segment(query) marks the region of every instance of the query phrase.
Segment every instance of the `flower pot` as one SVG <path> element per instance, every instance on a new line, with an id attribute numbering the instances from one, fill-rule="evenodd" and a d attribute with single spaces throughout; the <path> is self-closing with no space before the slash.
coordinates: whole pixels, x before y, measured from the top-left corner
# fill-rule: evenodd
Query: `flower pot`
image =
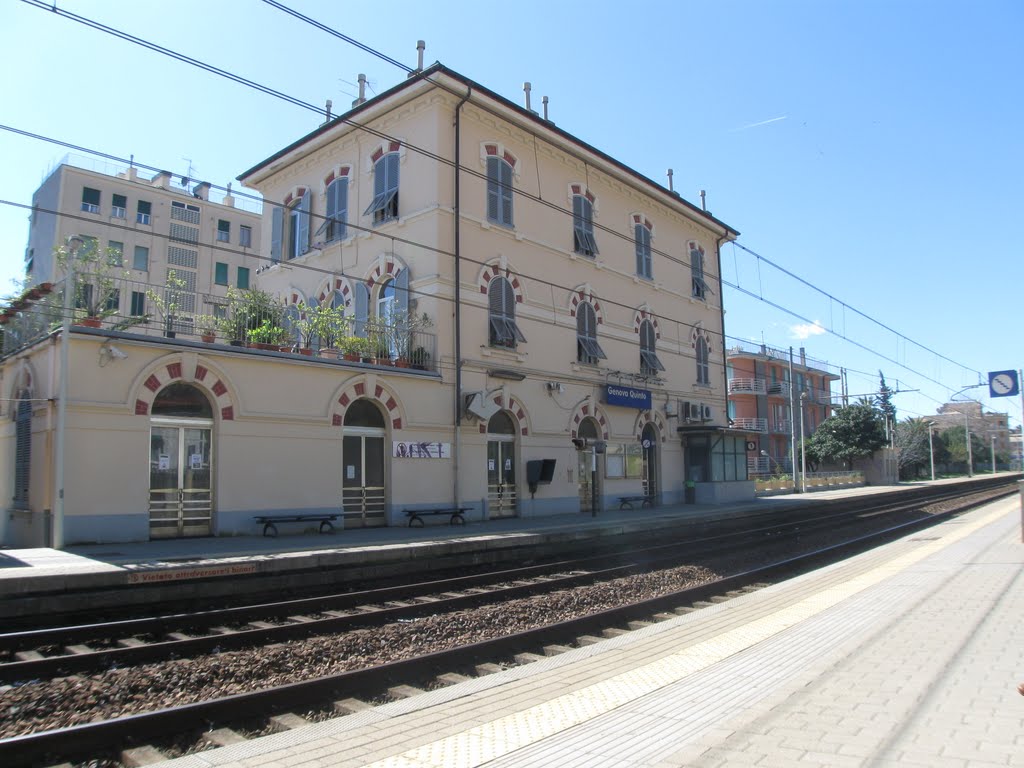
<path id="1" fill-rule="evenodd" d="M 80 319 L 75 323 L 78 325 L 94 328 L 99 328 L 102 324 L 101 318 L 92 316 L 88 316 Z"/>
<path id="2" fill-rule="evenodd" d="M 310 348 L 302 347 L 298 349 L 299 354 L 305 356 L 312 356 L 314 351 Z"/>
<path id="3" fill-rule="evenodd" d="M 53 282 L 42 282 L 36 287 L 45 293 L 49 293 L 52 292 L 53 286 Z"/>
<path id="4" fill-rule="evenodd" d="M 204 343 L 210 344 L 214 343 L 216 338 L 215 334 L 201 334 L 201 338 Z"/>
<path id="5" fill-rule="evenodd" d="M 392 366 L 393 362 L 390 357 L 378 357 L 373 359 L 374 364 L 382 366 Z"/>
<path id="6" fill-rule="evenodd" d="M 346 361 L 355 362 L 361 362 L 361 357 L 359 353 L 351 352 L 347 352 L 342 356 Z"/>
<path id="7" fill-rule="evenodd" d="M 400 368 L 410 368 L 410 361 L 405 358 L 399 358 L 394 361 L 394 366 Z"/>
<path id="8" fill-rule="evenodd" d="M 324 347 L 319 350 L 318 355 L 319 357 L 327 359 L 338 359 L 340 354 L 338 349 L 330 347 Z"/>

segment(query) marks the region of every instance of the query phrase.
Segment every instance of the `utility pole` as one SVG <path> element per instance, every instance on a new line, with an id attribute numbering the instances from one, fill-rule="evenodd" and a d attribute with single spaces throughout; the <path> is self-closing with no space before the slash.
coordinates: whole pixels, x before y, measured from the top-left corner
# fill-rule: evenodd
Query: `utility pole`
<path id="1" fill-rule="evenodd" d="M 789 388 L 790 410 L 791 454 L 791 463 L 794 485 L 794 490 L 798 490 L 799 486 L 797 482 L 796 428 L 795 397 L 793 363 L 793 349 L 791 345 L 789 348 L 789 380 L 788 384 Z"/>

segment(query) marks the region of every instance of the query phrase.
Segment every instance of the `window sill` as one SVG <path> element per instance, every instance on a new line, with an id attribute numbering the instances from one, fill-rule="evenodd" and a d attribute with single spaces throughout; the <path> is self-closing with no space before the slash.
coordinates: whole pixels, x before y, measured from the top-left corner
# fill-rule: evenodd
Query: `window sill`
<path id="1" fill-rule="evenodd" d="M 519 362 L 525 362 L 528 356 L 527 353 L 514 349 L 485 345 L 480 346 L 482 357 L 497 357 L 505 360 Z"/>

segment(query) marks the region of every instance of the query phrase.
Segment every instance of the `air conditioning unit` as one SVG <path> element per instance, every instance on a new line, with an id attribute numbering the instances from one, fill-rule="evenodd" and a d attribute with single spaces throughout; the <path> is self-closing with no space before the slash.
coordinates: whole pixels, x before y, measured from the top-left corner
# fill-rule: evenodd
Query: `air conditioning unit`
<path id="1" fill-rule="evenodd" d="M 712 420 L 712 410 L 711 406 L 702 403 L 698 405 L 699 411 L 699 418 L 702 422 Z"/>

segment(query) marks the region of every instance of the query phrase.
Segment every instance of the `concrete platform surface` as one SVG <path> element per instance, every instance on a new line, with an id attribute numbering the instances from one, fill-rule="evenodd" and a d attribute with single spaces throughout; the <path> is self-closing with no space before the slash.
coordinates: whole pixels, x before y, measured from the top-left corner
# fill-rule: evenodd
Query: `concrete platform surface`
<path id="1" fill-rule="evenodd" d="M 664 768 L 683 766 L 929 766 L 967 767 L 1024 766 L 1024 698 L 1015 690 L 1024 677 L 1024 550 L 1020 540 L 1020 501 L 1015 496 L 818 571 L 620 636 L 545 659 L 347 716 L 159 764 L 160 768 L 210 768 L 214 766 L 310 768 L 372 766 L 379 768 L 541 767 Z"/>

